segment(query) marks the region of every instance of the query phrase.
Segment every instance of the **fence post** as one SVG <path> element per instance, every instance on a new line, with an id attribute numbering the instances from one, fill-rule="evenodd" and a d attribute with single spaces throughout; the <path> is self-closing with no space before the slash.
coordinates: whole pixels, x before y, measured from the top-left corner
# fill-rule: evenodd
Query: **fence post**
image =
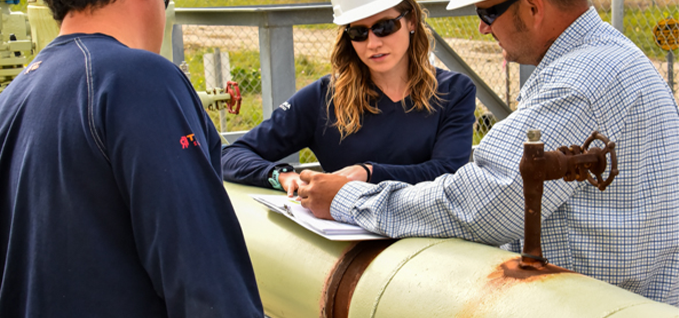
<path id="1" fill-rule="evenodd" d="M 503 64 L 503 65 L 505 69 L 506 80 L 505 82 L 506 86 L 505 87 L 505 91 L 506 103 L 509 108 L 510 105 L 511 98 L 510 95 L 510 88 L 511 84 L 510 79 L 510 67 L 509 62 L 505 61 L 504 59 Z"/>
<path id="2" fill-rule="evenodd" d="M 259 28 L 260 59 L 262 92 L 262 111 L 263 119 L 267 119 L 271 117 L 273 110 L 285 101 L 296 92 L 294 56 L 293 33 L 292 25 L 276 25 L 267 20 L 270 18 L 267 16 L 266 21 L 263 21 Z M 278 162 L 298 163 L 300 160 L 299 153 L 295 153 L 282 159 Z"/>
<path id="3" fill-rule="evenodd" d="M 203 59 L 205 74 L 205 83 L 206 89 L 215 88 L 223 88 L 225 83 L 231 79 L 230 68 L 230 64 L 228 52 L 220 52 L 219 48 L 214 48 L 214 54 L 209 53 L 204 55 Z M 219 110 L 220 122 L 219 132 L 227 132 L 227 122 L 226 111 L 224 109 Z"/>
<path id="4" fill-rule="evenodd" d="M 611 12 L 612 16 L 611 19 L 612 26 L 619 31 L 624 34 L 624 26 L 623 22 L 624 16 L 624 0 L 612 0 L 611 5 Z"/>
<path id="5" fill-rule="evenodd" d="M 527 65 L 521 64 L 520 67 L 520 76 L 519 74 L 520 80 L 520 87 L 524 87 L 523 86 L 534 70 L 535 70 L 536 66 L 532 65 Z"/>
<path id="6" fill-rule="evenodd" d="M 172 51 L 173 63 L 179 67 L 185 59 L 184 52 L 183 34 L 182 25 L 174 24 L 172 31 Z"/>
<path id="7" fill-rule="evenodd" d="M 669 50 L 667 54 L 667 64 L 668 62 L 667 71 L 667 81 L 673 95 L 674 95 L 674 75 L 673 77 L 674 69 L 673 65 L 674 61 L 674 55 L 672 50 Z"/>
<path id="8" fill-rule="evenodd" d="M 267 24 L 259 27 L 260 60 L 262 89 L 263 119 L 270 118 L 273 109 L 284 102 L 296 92 L 294 58 L 293 34 L 292 25 L 282 26 L 272 26 Z"/>

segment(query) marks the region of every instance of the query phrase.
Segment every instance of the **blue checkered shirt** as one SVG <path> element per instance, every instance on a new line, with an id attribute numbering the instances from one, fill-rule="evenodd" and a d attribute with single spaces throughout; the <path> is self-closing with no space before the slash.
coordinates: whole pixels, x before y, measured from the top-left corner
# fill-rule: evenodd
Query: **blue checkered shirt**
<path id="1" fill-rule="evenodd" d="M 516 252 L 521 251 L 524 223 L 523 183 L 518 169 L 528 129 L 541 129 L 546 152 L 564 145 L 581 144 L 597 129 L 615 143 L 620 174 L 603 193 L 587 182 L 545 181 L 542 203 L 542 244 L 544 256 L 557 265 L 610 283 L 658 301 L 679 306 L 679 117 L 677 105 L 668 87 L 649 60 L 635 45 L 599 17 L 595 9 L 591 8 L 568 27 L 552 45 L 520 92 L 518 109 L 489 132 L 475 151 L 474 161 L 462 167 L 454 174 L 446 174 L 432 181 L 412 185 L 388 180 L 376 185 L 353 181 L 343 187 L 332 202 L 331 215 L 338 220 L 359 225 L 371 231 L 393 237 L 456 237 L 497 246 Z M 604 147 L 595 141 L 592 146 Z"/>

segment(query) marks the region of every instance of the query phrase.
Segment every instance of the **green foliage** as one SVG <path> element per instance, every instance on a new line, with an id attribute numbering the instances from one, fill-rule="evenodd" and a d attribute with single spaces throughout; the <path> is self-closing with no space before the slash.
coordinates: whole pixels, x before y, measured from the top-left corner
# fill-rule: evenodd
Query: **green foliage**
<path id="1" fill-rule="evenodd" d="M 10 5 L 10 10 L 14 12 L 19 12 L 17 11 L 26 12 L 27 7 L 27 3 L 26 1 L 22 1 L 17 5 Z"/>
<path id="2" fill-rule="evenodd" d="M 492 35 L 485 35 L 478 32 L 479 20 L 476 16 L 463 16 L 461 17 L 431 18 L 427 20 L 428 24 L 440 35 L 445 38 L 459 38 L 471 40 L 484 41 L 491 42 L 495 41 Z"/>
<path id="3" fill-rule="evenodd" d="M 658 22 L 666 18 L 670 18 L 679 19 L 679 6 L 673 5 L 669 5 L 662 8 L 655 6 L 651 6 L 642 10 L 639 8 L 625 8 L 625 15 L 623 20 L 624 30 L 624 34 L 634 42 L 649 58 L 664 59 L 668 52 L 663 50 L 654 42 L 653 29 Z"/>
<path id="4" fill-rule="evenodd" d="M 234 81 L 238 82 L 241 87 L 248 89 L 250 93 L 255 93 L 253 94 L 261 93 L 261 72 L 257 69 L 251 68 L 247 69 L 237 66 L 232 68 L 231 72 L 232 78 Z"/>
<path id="5" fill-rule="evenodd" d="M 300 55 L 295 57 L 296 86 L 298 89 L 303 87 L 330 73 L 331 71 L 331 66 L 329 62 L 325 63 L 320 63 L 316 61 L 305 55 Z"/>

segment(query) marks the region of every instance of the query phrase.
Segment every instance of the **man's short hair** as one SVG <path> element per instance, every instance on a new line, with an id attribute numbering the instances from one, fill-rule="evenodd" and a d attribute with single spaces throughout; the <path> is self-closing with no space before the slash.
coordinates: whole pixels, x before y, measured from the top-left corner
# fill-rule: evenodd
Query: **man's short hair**
<path id="1" fill-rule="evenodd" d="M 103 7 L 116 0 L 43 0 L 48 6 L 51 9 L 54 19 L 58 21 L 63 21 L 64 17 L 71 11 L 80 11 L 90 8 L 88 9 L 92 10 Z"/>

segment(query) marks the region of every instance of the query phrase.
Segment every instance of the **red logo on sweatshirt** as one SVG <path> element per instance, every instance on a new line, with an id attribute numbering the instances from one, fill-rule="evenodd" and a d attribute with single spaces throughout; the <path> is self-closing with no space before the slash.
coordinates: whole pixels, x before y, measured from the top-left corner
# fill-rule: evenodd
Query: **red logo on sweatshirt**
<path id="1" fill-rule="evenodd" d="M 200 144 L 197 139 L 194 139 L 195 134 L 188 134 L 190 135 L 182 136 L 180 139 L 180 143 L 182 147 L 182 149 L 184 149 L 188 148 L 191 143 L 195 146 L 200 146 Z"/>

